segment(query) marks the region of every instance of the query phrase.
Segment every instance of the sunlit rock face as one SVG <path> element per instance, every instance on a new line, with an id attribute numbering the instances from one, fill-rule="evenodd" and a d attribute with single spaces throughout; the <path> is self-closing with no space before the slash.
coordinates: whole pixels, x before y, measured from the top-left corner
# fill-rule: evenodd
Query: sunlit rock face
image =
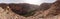
<path id="1" fill-rule="evenodd" d="M 60 14 L 60 0 L 58 0 L 55 2 L 54 3 L 56 7 L 56 13 L 59 14 Z"/>
<path id="2" fill-rule="evenodd" d="M 49 9 L 48 9 L 46 13 L 48 14 L 45 15 L 49 15 L 54 16 L 60 15 L 60 1 L 57 1 L 53 3 L 52 4 Z M 48 11 L 49 11 L 50 12 L 48 12 Z"/>

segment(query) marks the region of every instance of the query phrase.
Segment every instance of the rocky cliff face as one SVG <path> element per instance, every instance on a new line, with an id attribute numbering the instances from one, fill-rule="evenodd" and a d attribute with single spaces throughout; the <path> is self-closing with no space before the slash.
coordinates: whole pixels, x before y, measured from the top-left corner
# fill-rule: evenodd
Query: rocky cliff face
<path id="1" fill-rule="evenodd" d="M 57 1 L 53 3 L 43 3 L 43 4 L 41 4 L 39 7 L 38 5 L 31 5 L 31 4 L 9 4 L 9 5 L 8 4 L 5 4 L 3 3 L 0 5 L 0 19 L 60 19 L 60 1 Z M 26 14 L 27 12 L 30 12 L 30 13 L 36 13 L 33 16 L 26 17 L 19 15 L 18 14 L 21 14 L 20 12 L 22 12 L 23 10 L 24 14 Z M 34 10 L 31 12 L 31 10 Z M 7 7 L 8 5 L 9 7 Z M 37 10 L 35 11 L 35 9 Z M 13 10 L 12 9 L 13 9 Z M 17 11 L 17 12 L 16 11 Z M 16 12 L 16 13 L 15 12 Z M 17 14 L 16 13 L 17 13 Z M 23 13 L 22 14 L 23 14 Z"/>
<path id="2" fill-rule="evenodd" d="M 60 0 L 57 0 L 57 1 L 53 3 L 56 7 L 56 13 L 59 14 L 60 14 Z"/>
<path id="3" fill-rule="evenodd" d="M 39 8 L 41 9 L 39 10 L 46 10 L 50 8 L 52 4 L 53 3 L 42 3 Z"/>
<path id="4" fill-rule="evenodd" d="M 35 10 L 40 6 L 36 5 L 30 4 L 25 3 L 22 3 L 18 4 L 9 4 L 10 9 L 14 12 L 20 15 L 26 15 L 27 17 L 27 13 L 28 14 Z"/>
<path id="5" fill-rule="evenodd" d="M 51 7 L 47 10 L 43 12 L 45 13 L 45 17 L 48 13 L 49 16 L 55 16 L 60 14 L 60 1 L 57 0 L 56 2 L 52 3 Z"/>
<path id="6" fill-rule="evenodd" d="M 27 16 L 27 14 L 31 14 L 32 15 L 33 13 L 32 12 L 33 12 L 40 7 L 38 5 L 28 4 L 28 3 L 20 3 L 20 4 L 14 4 L 14 3 L 11 3 L 11 4 L 5 4 L 5 3 L 2 3 L 0 4 L 0 7 L 2 7 L 3 9 L 6 10 L 6 9 L 11 10 L 13 12 L 20 15 L 26 15 Z M 31 16 L 29 15 L 29 16 Z M 31 13 L 32 13 L 32 14 Z"/>

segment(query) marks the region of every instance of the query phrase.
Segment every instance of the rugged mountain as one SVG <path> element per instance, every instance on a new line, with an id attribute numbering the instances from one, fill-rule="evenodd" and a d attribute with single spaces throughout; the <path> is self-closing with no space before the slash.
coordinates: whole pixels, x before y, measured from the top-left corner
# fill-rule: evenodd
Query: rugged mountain
<path id="1" fill-rule="evenodd" d="M 8 4 L 4 3 L 0 3 L 0 8 L 1 6 L 4 10 L 8 9 L 9 11 L 9 9 L 15 13 L 21 15 L 26 15 L 26 14 L 34 12 L 35 10 L 39 8 L 39 6 L 37 5 L 25 3 L 21 3 L 17 4 L 13 3 Z"/>
<path id="2" fill-rule="evenodd" d="M 60 19 L 60 1 L 59 0 L 51 4 L 51 3 L 44 3 L 39 6 L 38 7 L 35 5 L 34 6 L 30 4 L 24 4 L 22 5 L 22 4 L 9 4 L 9 6 L 11 10 L 8 10 L 7 9 L 5 10 L 5 9 L 3 9 L 5 6 L 3 6 L 2 4 L 0 5 L 0 19 Z M 15 11 L 18 10 L 18 13 L 21 11 L 21 7 L 25 9 L 23 11 L 26 11 L 26 10 L 29 11 L 29 10 L 35 10 L 35 7 L 36 9 L 39 9 L 37 11 L 34 12 L 35 14 L 33 16 L 30 16 L 30 17 L 24 17 L 24 16 L 19 15 L 13 12 L 13 11 L 11 11 L 12 9 L 15 9 Z M 43 16 L 44 18 L 41 18 Z M 6 5 L 5 3 L 4 5 Z M 43 13 L 41 14 L 41 13 Z M 22 6 L 23 6 L 23 7 Z M 26 6 L 26 7 L 25 7 Z M 7 7 L 6 7 L 7 8 Z M 37 7 L 37 8 L 36 7 Z"/>
<path id="3" fill-rule="evenodd" d="M 52 4 L 48 10 L 44 11 L 46 17 L 47 16 L 55 16 L 60 15 L 60 0 L 55 1 L 57 2 L 52 3 Z"/>
<path id="4" fill-rule="evenodd" d="M 41 9 L 39 10 L 46 10 L 50 8 L 52 4 L 53 3 L 42 3 L 39 8 Z"/>
<path id="5" fill-rule="evenodd" d="M 37 5 L 29 4 L 25 3 L 21 3 L 19 4 L 9 4 L 9 6 L 13 12 L 14 12 L 20 15 L 27 15 L 29 13 L 33 13 L 31 12 L 39 8 L 39 6 Z"/>

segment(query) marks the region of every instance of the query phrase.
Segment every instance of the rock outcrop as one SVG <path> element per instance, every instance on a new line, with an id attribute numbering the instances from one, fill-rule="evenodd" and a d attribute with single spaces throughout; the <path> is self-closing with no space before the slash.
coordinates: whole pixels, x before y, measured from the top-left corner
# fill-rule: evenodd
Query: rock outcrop
<path id="1" fill-rule="evenodd" d="M 60 0 L 55 1 L 57 2 L 51 3 L 42 3 L 39 7 L 38 5 L 26 4 L 21 3 L 23 4 L 3 4 L 5 3 L 0 4 L 0 19 L 60 19 Z M 32 16 L 29 15 L 29 17 L 25 17 L 17 14 L 21 14 L 25 15 L 27 13 L 28 15 L 29 11 L 31 13 L 36 13 Z M 10 7 L 7 7 L 8 6 Z M 31 10 L 32 10 L 32 11 L 31 12 Z M 15 14 L 15 12 L 16 12 L 16 13 Z M 23 13 L 22 14 L 22 12 L 23 12 Z"/>

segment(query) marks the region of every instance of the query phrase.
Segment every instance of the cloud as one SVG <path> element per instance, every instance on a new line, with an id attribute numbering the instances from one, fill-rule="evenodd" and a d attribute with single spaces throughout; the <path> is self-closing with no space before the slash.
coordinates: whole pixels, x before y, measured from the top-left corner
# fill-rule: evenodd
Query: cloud
<path id="1" fill-rule="evenodd" d="M 44 2 L 51 3 L 57 0 L 0 0 L 0 3 L 25 3 L 36 4 L 38 5 Z"/>

